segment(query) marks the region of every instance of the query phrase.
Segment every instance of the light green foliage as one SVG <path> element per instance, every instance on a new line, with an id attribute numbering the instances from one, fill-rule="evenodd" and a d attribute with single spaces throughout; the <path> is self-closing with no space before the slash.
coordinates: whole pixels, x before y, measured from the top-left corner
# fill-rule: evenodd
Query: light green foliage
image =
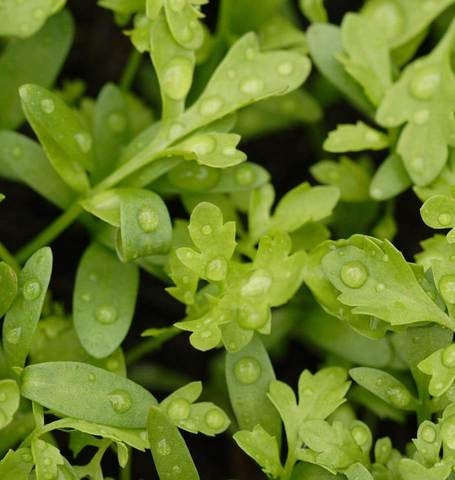
<path id="1" fill-rule="evenodd" d="M 300 0 L 299 5 L 301 9 L 304 14 L 310 21 L 315 22 L 327 22 L 327 13 L 324 7 L 323 0 Z"/>
<path id="2" fill-rule="evenodd" d="M 446 195 L 437 194 L 432 196 L 425 201 L 420 210 L 423 221 L 429 226 L 436 229 L 446 229 L 455 227 L 455 221 L 454 217 L 455 209 L 455 199 Z M 450 244 L 455 242 L 455 235 L 453 230 L 451 230 L 447 235 L 447 240 Z"/>
<path id="3" fill-rule="evenodd" d="M 28 480 L 33 467 L 33 460 L 29 448 L 22 448 L 15 451 L 10 450 L 0 462 L 0 473 L 5 480 Z"/>
<path id="4" fill-rule="evenodd" d="M 337 129 L 329 133 L 329 135 L 323 146 L 326 151 L 333 152 L 343 152 L 369 150 L 380 150 L 386 148 L 388 145 L 388 139 L 384 134 L 370 127 L 364 123 L 359 121 L 354 125 L 344 124 L 338 125 Z"/>
<path id="5" fill-rule="evenodd" d="M 13 269 L 5 262 L 0 262 L 0 283 L 2 286 L 0 293 L 0 317 L 2 317 L 9 309 L 17 293 L 18 286 L 17 283 L 18 283 L 17 276 Z"/>
<path id="6" fill-rule="evenodd" d="M 19 408 L 20 394 L 19 388 L 17 384 L 14 380 L 4 379 L 6 380 L 0 380 L 0 429 L 1 429 L 10 424 L 12 420 L 14 415 Z"/>
<path id="7" fill-rule="evenodd" d="M 382 163 L 375 173 L 370 184 L 370 193 L 372 198 L 376 200 L 385 200 L 394 197 L 408 188 L 412 183 L 399 155 L 395 154 L 391 154 Z"/>

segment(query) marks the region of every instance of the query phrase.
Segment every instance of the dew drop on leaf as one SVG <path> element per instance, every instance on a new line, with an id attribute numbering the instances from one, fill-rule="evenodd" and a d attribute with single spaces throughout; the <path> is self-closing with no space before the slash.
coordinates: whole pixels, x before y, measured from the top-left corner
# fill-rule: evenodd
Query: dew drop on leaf
<path id="1" fill-rule="evenodd" d="M 223 102 L 221 98 L 217 96 L 213 96 L 203 100 L 200 105 L 199 110 L 200 114 L 204 116 L 211 116 L 216 114 L 221 108 L 223 104 Z"/>
<path id="2" fill-rule="evenodd" d="M 235 147 L 225 147 L 222 152 L 223 154 L 224 155 L 230 157 L 235 155 L 237 151 Z"/>
<path id="3" fill-rule="evenodd" d="M 262 371 L 261 367 L 259 363 L 255 358 L 249 357 L 245 357 L 240 359 L 235 363 L 234 368 L 234 374 L 237 379 L 240 383 L 247 384 L 253 384 L 260 378 Z"/>
<path id="4" fill-rule="evenodd" d="M 242 165 L 242 166 L 238 168 L 235 174 L 236 181 L 239 185 L 244 186 L 250 185 L 254 180 L 254 173 L 252 168 L 248 165 Z"/>
<path id="5" fill-rule="evenodd" d="M 116 371 L 119 367 L 120 366 L 118 360 L 115 359 L 115 358 L 111 358 L 107 360 L 106 364 L 106 368 L 111 371 Z"/>
<path id="6" fill-rule="evenodd" d="M 201 232 L 205 235 L 210 235 L 212 232 L 212 227 L 210 225 L 206 224 L 201 228 Z M 188 283 L 184 281 L 186 280 L 184 279 L 182 279 L 183 283 Z"/>
<path id="7" fill-rule="evenodd" d="M 375 288 L 375 289 L 378 293 L 384 290 L 385 289 L 385 285 L 382 283 L 378 283 Z"/>
<path id="8" fill-rule="evenodd" d="M 279 75 L 284 76 L 288 76 L 292 74 L 294 70 L 294 65 L 290 62 L 284 62 L 280 64 L 279 64 L 277 68 L 277 71 Z"/>
<path id="9" fill-rule="evenodd" d="M 107 305 L 102 305 L 97 308 L 95 313 L 95 317 L 97 321 L 103 324 L 111 324 L 115 322 L 117 318 L 117 312 L 115 307 Z"/>
<path id="10" fill-rule="evenodd" d="M 44 12 L 43 10 L 38 8 L 33 11 L 33 17 L 37 20 L 41 20 L 44 16 Z"/>
<path id="11" fill-rule="evenodd" d="M 409 404 L 410 398 L 409 393 L 402 387 L 397 385 L 392 387 L 388 388 L 387 393 L 389 400 L 394 406 L 398 408 L 402 408 Z"/>
<path id="12" fill-rule="evenodd" d="M 125 131 L 127 125 L 127 121 L 124 115 L 120 113 L 119 113 L 114 112 L 109 115 L 107 120 L 109 129 L 116 133 L 121 133 Z"/>
<path id="13" fill-rule="evenodd" d="M 240 85 L 240 89 L 244 94 L 249 95 L 255 95 L 260 94 L 264 87 L 264 83 L 263 80 L 256 76 L 248 77 L 241 81 Z"/>
<path id="14" fill-rule="evenodd" d="M 166 456 L 170 455 L 172 450 L 167 441 L 165 438 L 162 438 L 157 444 L 157 449 L 156 449 L 159 455 Z"/>
<path id="15" fill-rule="evenodd" d="M 252 274 L 248 280 L 242 287 L 240 291 L 242 296 L 252 296 L 263 295 L 267 293 L 270 288 L 272 284 L 272 279 L 270 275 L 267 270 L 263 269 L 258 269 Z"/>
<path id="16" fill-rule="evenodd" d="M 361 288 L 366 281 L 368 277 L 368 273 L 366 268 L 362 262 L 355 260 L 346 263 L 342 266 L 340 274 L 341 279 L 346 286 L 350 288 Z"/>
<path id="17" fill-rule="evenodd" d="M 53 112 L 55 108 L 55 105 L 52 99 L 48 98 L 46 98 L 41 101 L 41 108 L 45 113 L 49 114 Z"/>
<path id="18" fill-rule="evenodd" d="M 435 429 L 431 426 L 430 425 L 426 425 L 422 428 L 421 435 L 422 439 L 426 442 L 429 443 L 433 443 L 436 439 L 436 433 Z"/>
<path id="19" fill-rule="evenodd" d="M 410 91 L 412 95 L 416 98 L 420 100 L 426 100 L 432 97 L 438 87 L 440 83 L 441 78 L 440 73 L 436 67 L 430 65 L 422 68 L 416 73 L 414 77 L 411 81 L 409 85 Z"/>
<path id="20" fill-rule="evenodd" d="M 22 152 L 22 148 L 18 146 L 17 146 L 13 148 L 12 153 L 15 158 L 17 158 L 21 156 Z"/>
<path id="21" fill-rule="evenodd" d="M 92 373 L 91 372 L 88 376 L 88 380 L 91 382 L 95 382 L 96 380 L 96 375 Z"/>
<path id="22" fill-rule="evenodd" d="M 74 135 L 74 138 L 78 147 L 83 153 L 87 153 L 91 150 L 92 146 L 92 140 L 90 136 L 86 133 L 84 132 L 79 132 Z"/>
<path id="23" fill-rule="evenodd" d="M 29 279 L 24 283 L 22 291 L 23 295 L 26 300 L 31 301 L 37 299 L 41 293 L 41 286 L 39 282 L 35 279 Z"/>
<path id="24" fill-rule="evenodd" d="M 421 125 L 425 124 L 428 120 L 430 115 L 429 110 L 425 109 L 424 109 L 417 111 L 413 116 L 413 120 L 415 124 Z"/>
<path id="25" fill-rule="evenodd" d="M 190 403 L 186 399 L 182 398 L 173 399 L 169 404 L 167 408 L 167 413 L 170 418 L 175 421 L 185 420 L 189 417 L 190 413 Z"/>
<path id="26" fill-rule="evenodd" d="M 439 282 L 439 290 L 445 302 L 451 304 L 455 304 L 455 275 L 444 275 Z"/>
<path id="27" fill-rule="evenodd" d="M 223 280 L 226 276 L 227 270 L 227 263 L 225 259 L 220 257 L 221 258 L 216 258 L 212 260 L 207 264 L 206 271 L 206 275 L 209 280 L 214 281 L 219 281 Z"/>
<path id="28" fill-rule="evenodd" d="M 209 428 L 213 429 L 214 430 L 218 430 L 222 428 L 225 423 L 225 416 L 223 412 L 219 409 L 217 408 L 213 408 L 206 413 L 205 418 L 205 422 Z"/>
<path id="29" fill-rule="evenodd" d="M 117 413 L 121 414 L 129 411 L 132 405 L 132 400 L 128 392 L 118 389 L 120 390 L 115 390 L 111 392 L 108 396 L 110 402 L 114 411 Z"/>
<path id="30" fill-rule="evenodd" d="M 157 214 L 152 208 L 144 206 L 139 212 L 137 218 L 138 223 L 140 227 L 145 233 L 149 233 L 153 231 L 157 228 L 159 223 L 159 219 Z"/>
<path id="31" fill-rule="evenodd" d="M 175 100 L 181 100 L 186 96 L 191 86 L 193 70 L 193 64 L 188 58 L 182 57 L 176 57 L 168 62 L 163 72 L 162 87 L 166 95 Z"/>
<path id="32" fill-rule="evenodd" d="M 414 156 L 410 161 L 410 166 L 415 172 L 419 172 L 423 171 L 425 162 L 423 157 L 419 156 Z"/>
<path id="33" fill-rule="evenodd" d="M 438 222 L 441 226 L 446 227 L 447 225 L 447 227 L 451 224 L 452 218 L 451 214 L 446 212 L 442 212 L 438 217 Z"/>
<path id="34" fill-rule="evenodd" d="M 17 327 L 15 328 L 11 328 L 6 331 L 5 335 L 7 342 L 13 344 L 17 344 L 20 340 L 22 332 L 22 331 L 21 327 Z"/>
<path id="35" fill-rule="evenodd" d="M 367 442 L 369 437 L 368 433 L 364 427 L 359 425 L 356 425 L 351 431 L 352 436 L 354 440 L 357 445 L 362 446 Z"/>
<path id="36" fill-rule="evenodd" d="M 207 155 L 211 153 L 215 150 L 216 146 L 216 142 L 213 137 L 208 135 L 204 135 L 196 138 L 190 145 L 190 150 L 199 156 Z"/>

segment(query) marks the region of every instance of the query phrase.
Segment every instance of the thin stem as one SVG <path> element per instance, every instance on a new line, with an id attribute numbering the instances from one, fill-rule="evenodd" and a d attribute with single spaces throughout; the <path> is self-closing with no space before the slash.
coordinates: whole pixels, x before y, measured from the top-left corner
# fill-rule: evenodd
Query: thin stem
<path id="1" fill-rule="evenodd" d="M 18 263 L 23 263 L 38 249 L 50 243 L 62 232 L 67 228 L 76 220 L 83 210 L 79 203 L 75 202 L 63 213 L 30 242 L 20 249 L 15 256 Z"/>
<path id="2" fill-rule="evenodd" d="M 133 49 L 129 57 L 125 67 L 122 73 L 120 83 L 120 87 L 124 90 L 130 90 L 137 72 L 141 62 L 141 54 L 137 49 Z"/>
<path id="3" fill-rule="evenodd" d="M 286 462 L 284 467 L 284 471 L 282 476 L 282 480 L 289 480 L 291 477 L 296 461 L 295 449 L 290 449 L 287 456 Z"/>
<path id="4" fill-rule="evenodd" d="M 174 328 L 163 334 L 157 337 L 151 338 L 144 341 L 131 348 L 125 355 L 126 364 L 130 365 L 135 363 L 146 355 L 160 348 L 162 344 L 181 333 L 181 330 Z"/>
<path id="5" fill-rule="evenodd" d="M 120 468 L 120 479 L 118 480 L 131 480 L 132 476 L 132 452 L 130 447 L 128 447 L 129 452 L 128 461 L 124 468 Z"/>
<path id="6" fill-rule="evenodd" d="M 4 260 L 16 273 L 19 273 L 20 269 L 20 267 L 18 263 L 11 252 L 7 249 L 3 243 L 0 243 L 0 258 Z"/>

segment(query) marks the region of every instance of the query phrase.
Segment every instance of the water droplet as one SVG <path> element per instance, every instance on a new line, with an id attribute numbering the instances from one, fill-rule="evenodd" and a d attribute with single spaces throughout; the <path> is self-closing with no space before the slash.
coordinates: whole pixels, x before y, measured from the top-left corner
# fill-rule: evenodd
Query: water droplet
<path id="1" fill-rule="evenodd" d="M 444 349 L 442 353 L 442 364 L 448 368 L 454 368 L 455 366 L 455 344 L 452 344 Z"/>
<path id="2" fill-rule="evenodd" d="M 93 282 L 96 282 L 97 281 L 97 277 L 96 274 L 93 273 L 89 275 L 89 279 Z"/>
<path id="3" fill-rule="evenodd" d="M 166 456 L 170 455 L 172 450 L 168 443 L 166 439 L 162 438 L 157 444 L 157 451 L 159 455 Z"/>
<path id="4" fill-rule="evenodd" d="M 115 322 L 117 318 L 117 312 L 115 307 L 108 305 L 101 305 L 96 309 L 95 316 L 96 320 L 101 323 L 107 325 L 111 324 Z"/>
<path id="5" fill-rule="evenodd" d="M 438 286 L 441 295 L 446 303 L 451 304 L 455 304 L 455 275 L 444 275 L 440 280 Z"/>
<path id="6" fill-rule="evenodd" d="M 96 375 L 92 373 L 89 373 L 88 378 L 89 381 L 91 382 L 95 382 L 96 380 Z"/>
<path id="7" fill-rule="evenodd" d="M 206 116 L 211 116 L 217 114 L 221 108 L 223 104 L 223 100 L 218 96 L 214 96 L 204 99 L 201 103 L 199 109 L 200 114 Z"/>
<path id="8" fill-rule="evenodd" d="M 432 97 L 440 84 L 441 76 L 437 66 L 429 65 L 421 68 L 417 71 L 414 77 L 411 81 L 409 85 L 410 91 L 414 97 L 420 100 L 426 100 Z"/>
<path id="9" fill-rule="evenodd" d="M 374 144 L 379 142 L 380 141 L 380 137 L 378 133 L 374 131 L 370 130 L 368 130 L 365 134 L 365 139 L 366 141 Z"/>
<path id="10" fill-rule="evenodd" d="M 272 279 L 268 271 L 264 269 L 256 269 L 250 276 L 248 280 L 241 288 L 240 292 L 242 296 L 252 296 L 265 295 L 270 288 L 272 283 Z"/>
<path id="11" fill-rule="evenodd" d="M 390 387 L 387 391 L 388 396 L 390 401 L 394 406 L 398 408 L 402 408 L 408 405 L 410 401 L 410 396 L 408 392 L 401 386 L 397 385 L 397 386 Z"/>
<path id="12" fill-rule="evenodd" d="M 341 279 L 346 286 L 350 288 L 361 288 L 366 281 L 368 277 L 368 272 L 366 268 L 362 262 L 355 260 L 354 261 L 350 261 L 344 264 L 341 269 L 340 274 Z"/>
<path id="13" fill-rule="evenodd" d="M 235 156 L 237 152 L 237 149 L 234 147 L 225 147 L 222 151 L 223 155 L 230 157 Z"/>
<path id="14" fill-rule="evenodd" d="M 180 136 L 184 130 L 184 128 L 181 124 L 177 123 L 173 123 L 169 128 L 169 138 L 172 140 Z"/>
<path id="15" fill-rule="evenodd" d="M 108 116 L 107 122 L 110 129 L 112 131 L 116 133 L 121 133 L 125 131 L 127 126 L 127 122 L 126 118 L 122 113 L 114 112 Z"/>
<path id="16" fill-rule="evenodd" d="M 81 295 L 81 299 L 85 302 L 89 302 L 91 299 L 91 295 L 88 293 L 84 293 Z"/>
<path id="17" fill-rule="evenodd" d="M 420 156 L 414 156 L 410 161 L 410 166 L 414 171 L 419 172 L 423 171 L 425 162 L 424 158 Z"/>
<path id="18" fill-rule="evenodd" d="M 294 65 L 290 62 L 284 62 L 280 64 L 279 64 L 277 68 L 277 71 L 279 75 L 284 76 L 288 76 L 292 74 L 294 70 Z"/>
<path id="19" fill-rule="evenodd" d="M 385 285 L 382 283 L 378 283 L 375 288 L 375 289 L 378 293 L 383 291 L 385 289 Z"/>
<path id="20" fill-rule="evenodd" d="M 255 358 L 249 357 L 244 357 L 237 361 L 234 366 L 234 374 L 238 381 L 243 384 L 252 384 L 256 382 L 260 377 L 262 372 L 261 367 L 259 363 Z"/>
<path id="21" fill-rule="evenodd" d="M 207 224 L 202 226 L 201 231 L 204 235 L 210 235 L 212 232 L 212 227 L 209 225 Z M 182 280 L 183 282 L 183 279 Z"/>
<path id="22" fill-rule="evenodd" d="M 245 306 L 239 310 L 237 321 L 240 327 L 250 330 L 257 330 L 261 328 L 266 324 L 269 319 L 269 312 L 266 310 L 255 310 L 253 307 Z"/>
<path id="23" fill-rule="evenodd" d="M 182 398 L 173 399 L 169 404 L 167 408 L 167 413 L 170 418 L 175 421 L 185 420 L 189 417 L 191 405 L 186 399 Z"/>
<path id="24" fill-rule="evenodd" d="M 185 6 L 186 4 L 186 0 L 169 0 L 168 2 L 171 9 L 175 12 L 181 12 Z"/>
<path id="25" fill-rule="evenodd" d="M 255 178 L 254 172 L 251 166 L 249 165 L 242 165 L 242 166 L 238 168 L 235 174 L 236 181 L 239 185 L 244 186 L 251 185 L 254 180 L 254 176 Z"/>
<path id="26" fill-rule="evenodd" d="M 45 457 L 43 461 L 44 465 L 48 466 L 52 464 L 52 460 L 49 457 Z"/>
<path id="27" fill-rule="evenodd" d="M 424 441 L 428 443 L 433 443 L 436 439 L 437 435 L 434 427 L 429 425 L 424 425 L 421 430 L 421 436 Z"/>
<path id="28" fill-rule="evenodd" d="M 220 258 L 216 258 L 212 260 L 207 264 L 206 271 L 206 275 L 209 280 L 214 281 L 219 281 L 223 280 L 226 276 L 228 266 L 226 260 L 221 257 Z"/>
<path id="29" fill-rule="evenodd" d="M 225 424 L 226 420 L 225 414 L 218 408 L 213 408 L 206 413 L 205 418 L 205 422 L 209 428 L 210 428 L 216 431 L 221 429 Z"/>
<path id="30" fill-rule="evenodd" d="M 22 293 L 25 299 L 29 301 L 35 300 L 36 299 L 40 296 L 41 292 L 41 286 L 39 282 L 35 279 L 28 279 L 24 284 L 22 289 Z"/>
<path id="31" fill-rule="evenodd" d="M 138 223 L 140 227 L 145 233 L 149 233 L 154 231 L 158 227 L 159 223 L 159 218 L 156 212 L 151 208 L 147 206 L 143 206 L 139 212 L 137 218 Z"/>
<path id="32" fill-rule="evenodd" d="M 43 18 L 44 16 L 44 12 L 43 10 L 38 8 L 39 9 L 35 9 L 33 13 L 33 17 L 37 20 L 39 20 Z"/>
<path id="33" fill-rule="evenodd" d="M 255 76 L 251 76 L 241 81 L 240 85 L 240 89 L 244 94 L 249 95 L 255 95 L 259 94 L 263 90 L 264 86 L 263 80 Z"/>
<path id="34" fill-rule="evenodd" d="M 369 438 L 368 432 L 365 427 L 358 425 L 351 430 L 352 437 L 357 445 L 362 446 L 366 444 Z"/>
<path id="35" fill-rule="evenodd" d="M 441 226 L 446 227 L 450 226 L 450 225 L 452 221 L 452 216 L 450 213 L 444 212 L 438 216 L 438 221 Z"/>
<path id="36" fill-rule="evenodd" d="M 185 57 L 178 56 L 168 62 L 163 72 L 162 87 L 165 94 L 174 100 L 182 100 L 187 94 L 192 84 L 193 72 L 193 64 L 191 60 Z"/>
<path id="37" fill-rule="evenodd" d="M 92 146 L 92 140 L 89 134 L 85 132 L 79 132 L 74 135 L 74 137 L 75 141 L 82 153 L 87 153 L 91 150 Z"/>
<path id="38" fill-rule="evenodd" d="M 211 330 L 204 330 L 200 332 L 200 336 L 204 339 L 208 339 L 208 338 L 212 337 L 213 333 Z"/>
<path id="39" fill-rule="evenodd" d="M 180 475 L 182 471 L 181 472 L 181 467 L 177 465 L 174 465 L 172 468 L 172 474 L 175 475 Z"/>
<path id="40" fill-rule="evenodd" d="M 120 366 L 120 362 L 116 359 L 114 358 L 110 358 L 106 363 L 106 368 L 110 371 L 114 372 L 118 370 Z"/>
<path id="41" fill-rule="evenodd" d="M 15 328 L 11 328 L 7 330 L 5 336 L 7 341 L 12 344 L 17 344 L 20 340 L 21 335 L 22 331 L 21 327 L 17 327 Z"/>
<path id="42" fill-rule="evenodd" d="M 203 135 L 195 138 L 189 145 L 189 149 L 197 155 L 200 156 L 208 155 L 214 151 L 216 147 L 216 141 L 213 136 L 209 135 Z"/>
<path id="43" fill-rule="evenodd" d="M 22 153 L 22 148 L 18 146 L 15 146 L 12 151 L 12 155 L 16 158 L 20 157 Z"/>
<path id="44" fill-rule="evenodd" d="M 127 391 L 118 389 L 120 390 L 115 390 L 111 392 L 108 396 L 108 398 L 111 404 L 113 409 L 116 413 L 121 414 L 126 412 L 130 410 L 132 405 L 132 401 L 131 397 Z"/>
<path id="45" fill-rule="evenodd" d="M 42 100 L 40 104 L 43 111 L 44 112 L 48 114 L 52 113 L 55 109 L 55 105 L 53 100 L 49 98 L 46 98 Z"/>
<path id="46" fill-rule="evenodd" d="M 430 114 L 428 109 L 424 109 L 417 111 L 413 116 L 413 120 L 415 124 L 422 125 L 424 124 L 428 121 Z"/>

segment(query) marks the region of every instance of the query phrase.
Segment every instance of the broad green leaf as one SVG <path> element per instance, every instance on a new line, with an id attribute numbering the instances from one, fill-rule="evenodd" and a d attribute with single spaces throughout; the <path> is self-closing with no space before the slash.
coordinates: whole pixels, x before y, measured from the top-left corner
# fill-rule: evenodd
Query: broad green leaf
<path id="1" fill-rule="evenodd" d="M 275 376 L 271 362 L 263 343 L 256 336 L 250 343 L 239 352 L 226 354 L 225 372 L 230 401 L 240 429 L 251 430 L 257 425 L 261 425 L 280 445 L 281 431 L 281 422 L 277 412 L 267 397 L 270 382 L 274 380 Z"/>
<path id="2" fill-rule="evenodd" d="M 436 194 L 427 199 L 420 209 L 421 216 L 425 224 L 435 229 L 451 229 L 447 236 L 447 241 L 450 243 L 455 243 L 455 236 L 453 228 L 455 227 L 455 199 L 446 195 Z"/>
<path id="3" fill-rule="evenodd" d="M 403 479 L 404 480 L 445 480 L 449 477 L 451 470 L 451 466 L 442 464 L 427 468 L 416 461 L 406 458 L 400 461 L 399 466 L 399 471 Z"/>
<path id="4" fill-rule="evenodd" d="M 365 367 L 358 367 L 350 370 L 349 372 L 354 381 L 386 402 L 399 409 L 410 410 L 416 409 L 417 405 L 417 401 L 400 381 L 386 372 L 377 369 Z"/>
<path id="5" fill-rule="evenodd" d="M 41 314 L 52 270 L 52 252 L 48 247 L 44 247 L 31 256 L 19 274 L 18 287 L 19 292 L 5 317 L 3 325 L 3 348 L 6 359 L 10 367 L 23 367 L 27 356 L 30 351 L 34 334 Z"/>
<path id="6" fill-rule="evenodd" d="M 336 130 L 330 131 L 328 137 L 324 142 L 323 147 L 326 151 L 339 153 L 344 152 L 368 150 L 380 150 L 385 148 L 389 145 L 389 141 L 386 135 L 381 132 L 370 127 L 359 120 L 356 124 L 341 124 L 337 126 Z"/>
<path id="7" fill-rule="evenodd" d="M 171 473 L 173 479 L 178 480 L 199 480 L 199 475 L 184 440 L 176 427 L 158 407 L 151 406 L 148 417 L 148 432 L 150 447 L 154 462 L 160 478 Z"/>
<path id="8" fill-rule="evenodd" d="M 155 398 L 145 389 L 132 381 L 101 369 L 87 364 L 76 362 L 49 362 L 29 366 L 24 369 L 22 376 L 22 385 L 21 392 L 24 397 L 34 401 L 60 415 L 68 416 L 100 424 L 123 428 L 145 428 L 150 407 L 157 404 Z"/>
<path id="9" fill-rule="evenodd" d="M 445 393 L 452 385 L 455 379 L 455 365 L 454 361 L 455 355 L 455 346 L 452 344 L 436 351 L 423 360 L 417 365 L 420 371 L 431 376 L 431 378 L 428 389 L 431 395 L 438 397 Z"/>
<path id="10" fill-rule="evenodd" d="M 339 189 L 340 200 L 347 202 L 360 202 L 370 200 L 369 189 L 371 174 L 368 168 L 361 164 L 350 159 L 344 156 L 337 162 L 327 160 L 323 160 L 310 167 L 311 174 L 321 183 L 333 186 Z"/>
<path id="11" fill-rule="evenodd" d="M 138 288 L 139 276 L 137 265 L 131 264 L 125 264 L 120 262 L 115 254 L 96 243 L 92 243 L 82 256 L 77 272 L 73 300 L 73 315 L 75 328 L 82 345 L 89 354 L 97 358 L 102 358 L 108 356 L 121 344 L 128 332 L 133 318 Z"/>
<path id="12" fill-rule="evenodd" d="M 0 283 L 1 287 L 0 294 L 0 318 L 8 311 L 17 293 L 18 287 L 17 282 L 18 284 L 17 276 L 14 270 L 6 263 L 2 261 L 0 264 Z"/>
<path id="13" fill-rule="evenodd" d="M 29 480 L 32 469 L 34 465 L 32 456 L 29 448 L 21 448 L 15 451 L 11 450 L 10 449 L 0 462 L 0 473 L 2 480 Z"/>
<path id="14" fill-rule="evenodd" d="M 340 293 L 337 299 L 347 306 L 353 307 L 353 312 L 377 317 L 392 325 L 404 325 L 431 321 L 452 329 L 455 328 L 455 324 L 432 300 L 419 283 L 410 265 L 406 262 L 401 253 L 386 240 L 379 245 L 377 241 L 365 236 L 356 236 L 351 239 L 348 244 L 328 253 L 322 260 L 322 269 L 331 283 Z"/>
<path id="15" fill-rule="evenodd" d="M 324 24 L 315 24 L 310 26 L 307 32 L 307 41 L 311 56 L 317 67 L 323 76 L 347 97 L 350 102 L 363 113 L 370 117 L 374 115 L 373 107 L 365 94 L 361 88 L 344 69 L 342 65 L 338 60 L 343 48 L 341 32 L 340 28 L 334 25 Z"/>
<path id="16" fill-rule="evenodd" d="M 0 5 L 0 36 L 8 36 L 27 37 L 33 34 L 41 28 L 49 16 L 53 15 L 64 6 L 66 0 L 29 0 L 25 2 L 18 2 L 15 0 L 4 0 Z"/>
<path id="17" fill-rule="evenodd" d="M 60 207 L 64 208 L 70 204 L 74 196 L 74 192 L 63 182 L 50 163 L 43 151 L 37 143 L 22 134 L 11 131 L 0 131 L 0 167 L 3 175 L 4 169 L 9 171 L 15 181 L 21 181 L 51 202 Z"/>
<path id="18" fill-rule="evenodd" d="M 415 61 L 407 66 L 399 79 L 387 92 L 377 112 L 376 121 L 383 126 L 391 128 L 406 124 L 400 135 L 397 147 L 397 151 L 402 157 L 405 167 L 414 183 L 419 186 L 426 185 L 435 179 L 442 170 L 448 159 L 448 145 L 455 146 L 455 139 L 452 133 L 455 128 L 455 122 L 452 105 L 455 101 L 455 77 L 450 64 L 450 53 L 455 26 L 454 22 L 440 42 L 430 54 Z"/>
<path id="19" fill-rule="evenodd" d="M 279 447 L 276 438 L 272 436 L 260 425 L 256 425 L 252 431 L 242 430 L 235 433 L 233 437 L 238 446 L 243 450 L 260 465 L 265 474 L 273 478 L 280 477 L 283 473 L 283 468 L 280 461 Z"/>
<path id="20" fill-rule="evenodd" d="M 391 65 L 386 36 L 381 28 L 366 18 L 354 13 L 347 13 L 343 18 L 341 29 L 343 47 L 346 55 L 342 54 L 339 58 L 345 69 L 363 88 L 367 96 L 374 105 L 378 105 L 391 83 Z"/>
<path id="21" fill-rule="evenodd" d="M 15 414 L 19 407 L 20 395 L 19 388 L 15 380 L 6 379 L 4 380 L 0 380 L 0 430 L 7 426 L 12 421 Z"/>
<path id="22" fill-rule="evenodd" d="M 378 201 L 382 200 L 386 200 L 395 196 L 404 191 L 411 186 L 412 182 L 407 172 L 399 155 L 392 153 L 383 161 L 374 175 L 371 181 L 370 188 L 370 193 L 371 197 Z"/>
<path id="23" fill-rule="evenodd" d="M 55 478 L 59 476 L 60 466 L 64 466 L 64 459 L 57 447 L 37 438 L 32 440 L 31 445 L 31 449 L 35 465 L 35 474 L 37 480 L 46 480 L 49 478 Z"/>
<path id="24" fill-rule="evenodd" d="M 68 11 L 63 11 L 48 20 L 42 29 L 29 38 L 16 40 L 8 42 L 0 55 L 0 103 L 2 107 L 2 113 L 0 117 L 0 129 L 15 129 L 23 122 L 24 118 L 18 93 L 18 88 L 25 83 L 35 83 L 45 87 L 50 87 L 53 83 L 59 72 L 72 42 L 74 29 L 72 19 Z M 30 2 L 24 2 L 25 6 Z"/>
<path id="25" fill-rule="evenodd" d="M 92 137 L 79 115 L 65 104 L 59 96 L 37 85 L 27 84 L 20 87 L 20 94 L 25 115 L 38 137 L 52 165 L 65 182 L 77 192 L 85 192 L 89 187 L 89 181 L 85 169 L 92 170 L 93 164 Z"/>

